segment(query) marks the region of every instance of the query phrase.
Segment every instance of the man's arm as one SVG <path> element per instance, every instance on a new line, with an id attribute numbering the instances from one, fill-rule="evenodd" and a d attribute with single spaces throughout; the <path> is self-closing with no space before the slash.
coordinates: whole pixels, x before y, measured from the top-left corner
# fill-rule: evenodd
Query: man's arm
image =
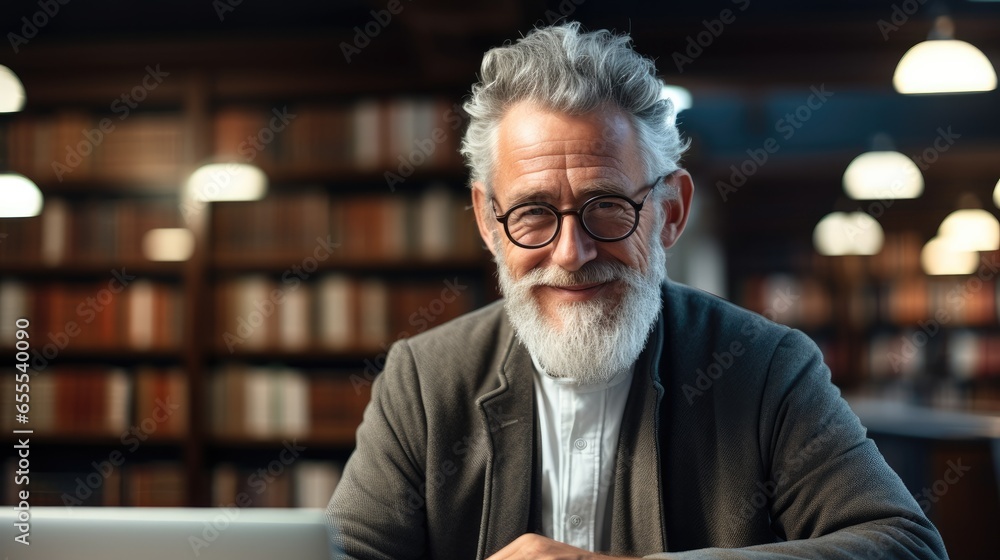
<path id="1" fill-rule="evenodd" d="M 706 559 L 817 558 L 843 559 L 914 558 L 947 558 L 941 538 L 896 474 L 888 466 L 873 442 L 866 437 L 866 431 L 830 380 L 830 374 L 816 345 L 799 331 L 790 331 L 782 340 L 772 356 L 759 415 L 758 444 L 762 457 L 770 462 L 767 480 L 760 480 L 761 496 L 745 496 L 746 501 L 767 509 L 773 530 L 784 542 L 734 549 L 713 548 L 677 553 L 654 554 L 646 558 Z"/>
<path id="2" fill-rule="evenodd" d="M 394 345 L 388 354 L 384 370 L 373 383 L 371 404 L 366 408 L 363 422 L 357 431 L 357 446 L 346 466 L 342 477 L 327 509 L 327 514 L 336 531 L 335 545 L 345 558 L 372 560 L 401 560 L 424 557 L 425 541 L 425 511 L 417 489 L 424 480 L 426 424 L 413 358 L 407 343 L 403 341 Z"/>

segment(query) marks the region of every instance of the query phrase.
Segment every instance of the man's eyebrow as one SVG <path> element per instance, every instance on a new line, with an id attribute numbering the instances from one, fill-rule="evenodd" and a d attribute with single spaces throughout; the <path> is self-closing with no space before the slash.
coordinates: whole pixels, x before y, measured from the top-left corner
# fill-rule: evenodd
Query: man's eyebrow
<path id="1" fill-rule="evenodd" d="M 623 195 L 627 195 L 626 189 L 619 182 L 608 180 L 595 180 L 588 183 L 580 188 L 578 192 L 584 199 L 606 194 Z"/>
<path id="2" fill-rule="evenodd" d="M 513 196 L 509 201 L 509 205 L 512 206 L 526 202 L 545 202 L 552 203 L 555 197 L 546 191 L 534 189 L 528 189 Z"/>

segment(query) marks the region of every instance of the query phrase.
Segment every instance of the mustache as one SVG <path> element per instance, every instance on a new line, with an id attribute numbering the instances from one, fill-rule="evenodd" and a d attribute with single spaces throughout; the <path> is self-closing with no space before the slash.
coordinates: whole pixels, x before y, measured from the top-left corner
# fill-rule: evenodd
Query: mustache
<path id="1" fill-rule="evenodd" d="M 552 266 L 534 269 L 516 282 L 523 287 L 548 286 L 565 287 L 583 284 L 598 283 L 604 283 L 617 280 L 629 280 L 635 276 L 635 271 L 620 262 L 592 261 L 585 264 L 579 269 L 575 271 L 569 271 L 557 266 Z"/>

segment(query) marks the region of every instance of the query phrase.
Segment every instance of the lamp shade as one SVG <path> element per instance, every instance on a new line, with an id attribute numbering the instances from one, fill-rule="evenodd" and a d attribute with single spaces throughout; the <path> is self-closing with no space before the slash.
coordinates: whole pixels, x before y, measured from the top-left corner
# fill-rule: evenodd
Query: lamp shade
<path id="1" fill-rule="evenodd" d="M 1000 223 L 990 212 L 980 209 L 962 209 L 951 213 L 943 221 L 938 230 L 938 237 L 944 241 L 953 249 L 959 251 L 992 251 L 1000 248 Z"/>
<path id="2" fill-rule="evenodd" d="M 850 162 L 844 173 L 843 186 L 845 191 L 852 199 L 863 200 L 910 199 L 919 197 L 923 193 L 924 185 L 923 177 L 917 165 L 907 156 L 895 151 L 870 151 L 860 155 Z"/>
<path id="3" fill-rule="evenodd" d="M 822 218 L 814 229 L 813 238 L 815 249 L 822 255 L 834 256 L 853 255 L 873 255 L 881 251 L 884 241 L 884 233 L 879 223 L 869 215 L 863 212 L 834 212 Z"/>
<path id="4" fill-rule="evenodd" d="M 996 73 L 988 58 L 976 47 L 966 42 L 953 39 L 940 39 L 921 42 L 909 49 L 899 61 L 893 77 L 893 85 L 898 92 L 905 94 L 921 94 L 989 91 L 996 89 L 997 83 Z"/>
<path id="5" fill-rule="evenodd" d="M 921 252 L 921 263 L 926 275 L 966 275 L 975 272 L 979 261 L 978 253 L 971 251 L 958 250 L 949 240 L 939 237 L 934 237 L 924 246 Z"/>
<path id="6" fill-rule="evenodd" d="M 18 112 L 23 108 L 25 101 L 25 91 L 21 82 L 14 72 L 5 66 L 0 65 L 0 113 Z"/>
<path id="7" fill-rule="evenodd" d="M 19 174 L 9 173 L 0 174 L 0 218 L 32 217 L 40 214 L 43 206 L 43 195 L 36 185 L 29 179 Z"/>

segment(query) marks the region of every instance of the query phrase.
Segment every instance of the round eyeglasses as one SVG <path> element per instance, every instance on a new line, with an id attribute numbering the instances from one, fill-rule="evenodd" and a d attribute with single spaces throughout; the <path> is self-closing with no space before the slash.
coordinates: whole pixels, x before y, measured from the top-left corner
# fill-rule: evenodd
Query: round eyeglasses
<path id="1" fill-rule="evenodd" d="M 599 195 L 589 199 L 576 210 L 561 211 L 549 203 L 528 201 L 514 205 L 505 214 L 498 214 L 493 200 L 495 217 L 503 226 L 510 241 L 521 248 L 534 249 L 544 247 L 553 241 L 559 234 L 563 217 L 569 214 L 576 215 L 587 234 L 596 241 L 613 242 L 627 238 L 637 229 L 640 212 L 646 199 L 655 187 L 664 177 L 659 177 L 648 188 L 646 195 L 637 203 L 623 195 L 609 194 Z"/>

